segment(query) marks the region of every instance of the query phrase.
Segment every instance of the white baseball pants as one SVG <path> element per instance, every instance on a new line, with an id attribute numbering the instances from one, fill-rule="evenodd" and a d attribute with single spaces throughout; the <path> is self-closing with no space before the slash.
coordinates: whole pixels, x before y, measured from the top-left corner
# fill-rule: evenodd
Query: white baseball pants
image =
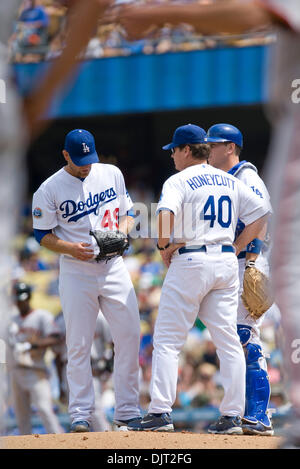
<path id="1" fill-rule="evenodd" d="M 93 382 L 95 402 L 94 405 L 94 411 L 91 415 L 91 419 L 90 420 L 92 425 L 92 429 L 94 432 L 107 431 L 111 430 L 111 426 L 107 419 L 105 415 L 104 409 L 102 407 L 102 387 L 100 378 L 93 376 Z M 67 379 L 67 363 L 65 363 L 63 367 L 62 374 L 62 381 L 61 385 L 64 391 L 67 396 L 69 395 L 69 391 Z"/>
<path id="2" fill-rule="evenodd" d="M 138 382 L 139 362 L 140 324 L 138 306 L 134 289 L 128 272 L 121 257 L 113 259 L 107 263 L 85 262 L 61 256 L 59 285 L 60 295 L 66 326 L 66 340 L 68 360 L 67 373 L 69 392 L 69 411 L 72 421 L 83 420 L 91 421 L 91 415 L 94 410 L 94 391 L 90 360 L 91 348 L 94 337 L 97 316 L 100 308 L 109 325 L 114 345 L 114 371 L 113 375 L 116 405 L 114 418 L 122 420 L 140 416 Z"/>
<path id="3" fill-rule="evenodd" d="M 207 327 L 215 344 L 220 362 L 220 377 L 224 390 L 224 396 L 220 406 L 220 414 L 230 416 L 243 415 L 245 403 L 245 362 L 243 350 L 237 332 L 236 324 L 237 318 L 238 290 L 239 286 L 237 258 L 234 253 L 221 253 L 221 246 L 214 246 L 211 253 L 198 252 L 179 254 L 174 255 L 163 284 L 158 315 L 155 326 L 151 386 L 150 384 L 151 400 L 149 408 L 149 413 L 170 413 L 175 400 L 178 374 L 178 357 L 187 337 L 188 331 L 193 327 L 197 315 Z"/>

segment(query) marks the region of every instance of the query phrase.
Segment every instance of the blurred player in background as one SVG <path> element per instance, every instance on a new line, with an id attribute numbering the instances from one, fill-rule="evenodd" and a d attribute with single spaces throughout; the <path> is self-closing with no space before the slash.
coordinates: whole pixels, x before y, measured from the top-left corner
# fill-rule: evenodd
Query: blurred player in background
<path id="1" fill-rule="evenodd" d="M 287 436 L 287 444 L 300 446 L 300 369 L 297 351 L 299 349 L 300 331 L 299 311 L 300 295 L 299 281 L 300 277 L 299 247 L 300 229 L 300 189 L 299 178 L 300 164 L 299 151 L 300 119 L 299 96 L 300 64 L 299 52 L 300 48 L 300 13 L 299 0 L 229 0 L 206 5 L 181 2 L 172 5 L 166 4 L 159 5 L 155 4 L 144 6 L 128 6 L 118 12 L 120 22 L 127 31 L 129 40 L 142 37 L 167 23 L 174 25 L 185 23 L 191 24 L 201 34 L 216 34 L 221 33 L 238 34 L 252 31 L 274 29 L 277 33 L 277 40 L 269 70 L 271 95 L 269 104 L 266 111 L 272 124 L 272 136 L 267 165 L 267 182 L 274 210 L 274 233 L 273 237 L 274 247 L 272 258 L 272 274 L 277 303 L 282 314 L 282 323 L 285 334 L 285 350 L 286 366 L 289 370 L 290 384 L 290 395 L 296 420 Z"/>
<path id="2" fill-rule="evenodd" d="M 22 0 L 0 0 L 0 114 L 1 118 L 0 141 L 0 214 L 2 222 L 0 236 L 0 312 L 1 316 L 0 327 L 0 337 L 4 335 L 8 320 L 7 315 L 11 307 L 11 301 L 8 294 L 11 282 L 12 260 L 10 253 L 10 244 L 17 232 L 17 224 L 26 185 L 26 170 L 24 166 L 24 158 L 29 143 L 42 132 L 48 122 L 45 117 L 47 109 L 55 93 L 71 74 L 77 63 L 77 56 L 87 44 L 93 33 L 99 19 L 109 4 L 110 0 L 58 0 L 69 8 L 68 13 L 68 33 L 66 46 L 58 59 L 54 60 L 47 73 L 33 88 L 25 99 L 19 95 L 15 86 L 12 67 L 8 62 L 7 44 L 13 29 L 13 24 Z M 4 367 L 0 367 L 0 405 L 3 397 L 5 377 L 1 375 L 5 372 Z M 0 415 L 0 433 L 4 432 L 4 422 Z M 85 26 L 82 28 L 83 17 Z"/>
<path id="3" fill-rule="evenodd" d="M 19 282 L 14 287 L 14 299 L 19 313 L 11 319 L 8 330 L 8 348 L 7 352 L 9 374 L 16 418 L 20 434 L 24 435 L 32 433 L 31 419 L 33 406 L 37 409 L 47 433 L 63 433 L 62 429 L 52 407 L 52 397 L 48 371 L 45 357 L 46 349 L 57 344 L 59 340 L 59 334 L 54 322 L 53 316 L 50 312 L 40 309 L 33 309 L 30 304 L 31 296 L 31 286 L 23 282 Z"/>
<path id="4" fill-rule="evenodd" d="M 95 409 L 91 417 L 91 423 L 92 431 L 100 431 L 111 430 L 111 426 L 106 418 L 102 405 L 102 381 L 112 373 L 113 367 L 113 346 L 108 324 L 101 312 L 99 312 L 96 323 L 95 335 L 91 351 L 91 361 L 95 399 Z M 60 400 L 63 404 L 67 404 L 68 400 L 68 387 L 66 370 L 67 360 L 67 352 L 65 334 L 66 336 L 66 329 L 63 314 L 62 312 L 55 317 L 55 322 L 60 332 L 61 343 L 54 348 L 56 369 L 59 380 L 60 394 Z"/>

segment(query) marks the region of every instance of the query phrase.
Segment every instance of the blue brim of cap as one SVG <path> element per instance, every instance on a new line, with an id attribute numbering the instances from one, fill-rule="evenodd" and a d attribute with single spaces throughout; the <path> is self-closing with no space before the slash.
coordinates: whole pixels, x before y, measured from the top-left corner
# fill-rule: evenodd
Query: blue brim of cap
<path id="1" fill-rule="evenodd" d="M 83 166 L 99 162 L 99 158 L 97 153 L 95 152 L 93 153 L 88 155 L 84 157 L 81 156 L 81 157 L 72 156 L 70 155 L 72 162 L 77 166 Z"/>
<path id="2" fill-rule="evenodd" d="M 177 146 L 173 143 L 169 143 L 171 144 L 168 144 L 162 147 L 163 150 L 169 150 L 176 147 Z"/>

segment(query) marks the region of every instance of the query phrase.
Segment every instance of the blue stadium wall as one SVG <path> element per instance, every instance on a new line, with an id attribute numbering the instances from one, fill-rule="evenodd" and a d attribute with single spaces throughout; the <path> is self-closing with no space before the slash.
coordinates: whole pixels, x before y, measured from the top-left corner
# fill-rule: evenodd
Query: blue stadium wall
<path id="1" fill-rule="evenodd" d="M 98 115 L 111 115 L 149 112 L 172 111 L 186 109 L 258 104 L 266 102 L 268 93 L 266 72 L 269 54 L 269 46 L 256 46 L 239 48 L 224 48 L 157 55 L 134 55 L 127 57 L 120 57 L 88 60 L 81 63 L 72 78 L 54 99 L 48 115 L 55 118 Z M 41 64 L 16 64 L 15 68 L 17 83 L 21 93 L 25 95 L 40 78 L 50 63 Z"/>

